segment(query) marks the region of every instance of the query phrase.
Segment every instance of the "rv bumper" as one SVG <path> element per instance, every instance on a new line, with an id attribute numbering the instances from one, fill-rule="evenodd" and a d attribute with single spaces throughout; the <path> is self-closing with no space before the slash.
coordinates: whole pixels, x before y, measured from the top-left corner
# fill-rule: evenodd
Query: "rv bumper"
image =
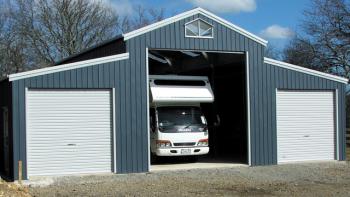
<path id="1" fill-rule="evenodd" d="M 155 154 L 158 156 L 186 156 L 201 155 L 208 154 L 209 150 L 209 147 L 185 147 L 181 148 L 172 148 L 156 149 Z"/>

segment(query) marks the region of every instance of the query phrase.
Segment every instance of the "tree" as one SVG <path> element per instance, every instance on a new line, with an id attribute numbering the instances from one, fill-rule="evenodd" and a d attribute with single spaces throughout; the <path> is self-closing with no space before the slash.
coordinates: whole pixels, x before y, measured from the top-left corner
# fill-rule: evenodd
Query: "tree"
<path id="1" fill-rule="evenodd" d="M 134 12 L 132 16 L 127 16 L 123 17 L 120 24 L 121 24 L 121 29 L 120 27 L 121 32 L 126 33 L 136 29 L 138 29 L 145 26 L 164 19 L 164 9 L 162 8 L 158 9 L 152 8 L 146 8 L 140 5 L 137 5 L 133 7 L 134 11 Z"/>
<path id="2" fill-rule="evenodd" d="M 334 74 L 349 78 L 350 78 L 350 2 L 347 0 L 312 0 L 311 8 L 305 11 L 304 14 L 305 18 L 301 25 L 302 33 L 295 37 L 285 49 L 284 52 L 284 60 L 288 62 Z"/>
<path id="3" fill-rule="evenodd" d="M 51 65 L 58 60 L 80 51 L 84 49 L 109 38 L 116 34 L 118 27 L 118 15 L 111 9 L 106 6 L 99 1 L 73 0 L 14 0 L 11 9 L 11 17 L 16 28 L 14 31 L 27 41 L 27 45 L 32 51 L 32 55 L 38 65 L 41 67 L 45 65 Z"/>
<path id="4" fill-rule="evenodd" d="M 279 49 L 274 45 L 270 43 L 269 43 L 266 49 L 265 50 L 265 57 L 266 57 L 279 60 L 280 58 L 281 60 L 281 53 Z"/>
<path id="5" fill-rule="evenodd" d="M 23 66 L 28 62 L 26 60 L 27 58 L 24 53 L 26 46 L 25 42 L 15 33 L 13 31 L 14 27 L 9 14 L 9 8 L 3 5 L 0 9 L 0 80 L 10 73 L 19 72 L 23 70 Z M 5 3 L 0 1 L 0 3 L 4 3 L 2 5 Z"/>
<path id="6" fill-rule="evenodd" d="M 296 36 L 290 41 L 289 45 L 285 48 L 283 52 L 284 56 L 284 61 L 301 66 L 306 67 L 313 69 L 323 71 L 321 70 L 326 68 L 325 67 L 321 67 L 318 65 L 314 66 L 315 64 L 314 60 L 316 60 L 314 47 L 310 41 L 309 41 L 304 38 L 300 38 Z"/>
<path id="7" fill-rule="evenodd" d="M 55 61 L 64 58 L 81 51 L 103 41 L 107 40 L 120 33 L 130 31 L 160 20 L 164 18 L 164 9 L 145 8 L 139 5 L 134 8 L 135 12 L 129 16 L 120 17 L 115 9 L 103 0 L 0 0 L 0 78 L 12 73 L 53 65 Z"/>

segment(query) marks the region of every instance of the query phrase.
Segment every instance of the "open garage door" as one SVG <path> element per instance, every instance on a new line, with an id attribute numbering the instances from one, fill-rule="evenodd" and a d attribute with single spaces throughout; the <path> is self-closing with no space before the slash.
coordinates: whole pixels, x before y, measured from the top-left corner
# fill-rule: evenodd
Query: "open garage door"
<path id="1" fill-rule="evenodd" d="M 111 91 L 107 90 L 29 90 L 27 94 L 27 153 L 28 175 L 49 175 L 82 173 L 111 172 L 112 164 L 112 112 Z"/>
<path id="2" fill-rule="evenodd" d="M 291 91 L 277 90 L 277 133 L 278 163 L 292 162 L 297 161 L 324 160 L 335 160 L 335 103 L 334 92 L 330 91 Z"/>
<path id="3" fill-rule="evenodd" d="M 201 112 L 205 117 L 208 127 L 209 153 L 199 156 L 198 159 L 170 157 L 165 159 L 161 158 L 162 162 L 151 162 L 152 167 L 157 167 L 163 164 L 179 164 L 194 161 L 198 164 L 248 164 L 248 146 L 247 101 L 246 54 L 242 52 L 214 52 L 198 51 L 164 50 L 150 50 L 148 54 L 150 86 L 150 96 L 152 96 L 158 101 L 164 101 L 171 102 L 176 96 L 191 103 L 191 99 L 195 99 L 200 105 Z M 167 87 L 164 90 L 156 87 L 151 80 L 153 75 L 158 76 L 164 76 L 168 79 L 183 77 L 189 77 L 189 81 L 193 80 L 199 77 L 206 77 L 211 88 L 210 92 L 204 85 L 201 89 L 189 87 L 190 88 Z M 185 137 L 181 137 L 182 142 L 187 142 Z M 199 98 L 206 102 L 198 101 Z M 156 105 L 150 103 L 151 107 Z"/>

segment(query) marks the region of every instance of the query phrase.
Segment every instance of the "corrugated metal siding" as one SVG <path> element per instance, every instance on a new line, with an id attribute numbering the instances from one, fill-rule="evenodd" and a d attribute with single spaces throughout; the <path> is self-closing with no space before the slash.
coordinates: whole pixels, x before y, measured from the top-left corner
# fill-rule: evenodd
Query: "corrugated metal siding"
<path id="1" fill-rule="evenodd" d="M 101 88 L 116 87 L 116 92 L 117 112 L 117 136 L 117 164 L 119 173 L 148 171 L 148 149 L 147 124 L 146 48 L 155 49 L 175 49 L 219 51 L 249 51 L 250 90 L 251 150 L 252 156 L 251 161 L 252 165 L 277 164 L 276 139 L 275 88 L 300 88 L 312 89 L 339 88 L 339 109 L 344 109 L 345 88 L 342 84 L 292 71 L 282 70 L 273 66 L 264 65 L 263 60 L 265 47 L 256 42 L 201 15 L 195 15 L 131 39 L 126 42 L 126 51 L 130 53 L 130 59 L 121 63 L 114 63 L 119 66 L 96 66 L 22 80 L 13 82 L 13 107 L 15 120 L 13 124 L 15 137 L 14 142 L 19 145 L 15 147 L 15 163 L 20 159 L 25 160 L 25 145 L 24 102 L 24 87 L 51 88 Z M 214 26 L 214 39 L 202 39 L 186 38 L 184 34 L 184 24 L 199 17 Z M 340 131 L 345 127 L 345 110 L 340 110 L 339 122 L 341 126 Z M 345 138 L 341 138 L 340 146 L 344 147 L 341 153 L 341 159 L 344 159 Z"/>
<path id="2" fill-rule="evenodd" d="M 271 139 L 272 132 L 268 132 L 267 129 L 272 130 L 271 126 L 274 121 L 264 116 L 263 105 L 268 102 L 266 101 L 267 93 L 263 91 L 262 82 L 262 72 L 264 71 L 262 67 L 265 47 L 262 45 L 232 30 L 227 28 L 212 20 L 200 14 L 179 21 L 131 39 L 126 42 L 127 50 L 130 54 L 130 59 L 143 69 L 146 64 L 145 54 L 146 48 L 153 49 L 195 50 L 218 51 L 249 51 L 250 75 L 250 84 L 251 88 L 250 91 L 252 107 L 251 108 L 251 137 L 252 141 L 251 145 L 253 158 L 252 159 L 252 165 L 262 165 L 273 164 L 275 163 L 272 157 L 273 142 Z M 184 24 L 191 21 L 199 17 L 214 26 L 214 39 L 204 39 L 186 38 L 184 34 Z M 260 95 L 265 94 L 264 101 L 262 101 Z M 261 119 L 267 121 L 271 121 L 266 125 Z M 146 100 L 142 102 L 146 104 Z M 265 130 L 261 130 L 265 126 Z"/>
<path id="3" fill-rule="evenodd" d="M 41 88 L 52 89 L 57 88 L 61 89 L 68 88 L 90 89 L 103 88 L 115 88 L 116 106 L 115 104 L 116 115 L 115 119 L 116 125 L 117 172 L 120 173 L 148 171 L 147 147 L 146 100 L 146 92 L 145 88 L 146 80 L 145 68 L 133 64 L 128 60 L 114 62 L 98 65 L 72 70 L 56 73 L 15 81 L 13 81 L 13 116 L 15 121 L 13 122 L 14 130 L 14 143 L 18 146 L 14 146 L 14 158 L 15 164 L 14 177 L 18 179 L 18 169 L 17 160 L 23 160 L 23 176 L 26 177 L 26 152 L 25 145 L 26 141 L 25 118 L 25 87 L 32 88 Z"/>
<path id="4" fill-rule="evenodd" d="M 268 140 L 272 142 L 270 145 L 271 154 L 268 158 L 272 158 L 273 163 L 277 163 L 277 157 L 276 116 L 276 89 L 291 90 L 331 90 L 333 91 L 338 90 L 338 130 L 339 146 L 337 147 L 339 151 L 340 160 L 345 160 L 345 132 L 346 128 L 345 123 L 345 89 L 346 85 L 341 83 L 310 75 L 290 70 L 272 65 L 267 64 L 263 64 L 262 68 L 263 78 L 261 83 L 266 84 L 266 88 L 264 90 L 268 98 L 266 99 L 260 99 L 262 100 L 266 100 L 264 105 L 261 106 L 261 113 L 270 121 L 268 121 L 272 126 L 271 130 L 265 127 L 261 127 L 261 131 L 268 134 Z M 257 157 L 259 155 L 253 154 Z"/>
<path id="5" fill-rule="evenodd" d="M 251 145 L 251 165 L 262 165 L 277 164 L 276 125 L 276 95 L 275 88 L 298 89 L 339 89 L 339 114 L 340 136 L 341 142 L 340 147 L 343 149 L 340 153 L 342 161 L 344 159 L 343 132 L 345 128 L 343 119 L 345 112 L 344 95 L 345 87 L 343 84 L 325 79 L 285 69 L 282 71 L 274 66 L 266 66 L 263 61 L 265 50 L 264 46 L 241 35 L 199 14 L 152 31 L 134 38 L 127 41 L 126 45 L 130 55 L 130 59 L 136 61 L 136 65 L 146 65 L 145 52 L 146 46 L 150 49 L 200 50 L 217 51 L 249 51 L 250 97 Z M 184 35 L 184 24 L 197 18 L 201 18 L 214 26 L 214 39 L 202 39 L 186 38 Z M 306 83 L 306 78 L 310 82 Z"/>

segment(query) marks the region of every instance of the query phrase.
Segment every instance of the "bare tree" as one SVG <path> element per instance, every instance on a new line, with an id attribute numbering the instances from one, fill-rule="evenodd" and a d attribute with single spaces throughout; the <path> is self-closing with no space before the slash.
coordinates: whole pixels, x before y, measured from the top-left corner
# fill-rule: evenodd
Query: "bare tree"
<path id="1" fill-rule="evenodd" d="M 303 32 L 293 39 L 284 51 L 284 59 L 288 62 L 323 71 L 350 78 L 350 2 L 347 0 L 312 0 L 312 7 L 304 12 L 305 18 L 301 25 Z"/>
<path id="2" fill-rule="evenodd" d="M 140 28 L 150 24 L 164 19 L 164 9 L 162 8 L 158 9 L 154 8 L 146 8 L 140 5 L 135 5 L 133 14 L 130 16 L 126 16 L 122 18 L 120 24 L 121 24 L 120 28 L 121 32 L 126 33 L 132 31 L 132 30 Z"/>
<path id="3" fill-rule="evenodd" d="M 2 6 L 0 9 L 0 79 L 4 78 L 9 73 L 19 72 L 24 70 L 24 65 L 29 65 L 29 61 L 28 56 L 25 55 L 25 49 L 27 48 L 25 42 L 14 32 L 14 28 L 9 12 L 9 8 L 5 2 L 1 2 Z"/>
<path id="4" fill-rule="evenodd" d="M 281 51 L 274 45 L 270 43 L 269 43 L 266 49 L 265 50 L 265 57 L 276 59 L 278 60 L 281 59 Z"/>
<path id="5" fill-rule="evenodd" d="M 314 46 L 309 40 L 305 38 L 301 38 L 297 36 L 295 36 L 290 42 L 285 49 L 284 48 L 283 55 L 284 61 L 301 66 L 321 71 L 326 71 L 323 69 L 328 69 L 328 67 L 323 67 L 315 64 L 315 61 L 317 61 L 316 52 Z"/>
<path id="6" fill-rule="evenodd" d="M 27 46 L 31 49 L 33 58 L 40 67 L 53 64 L 57 60 L 68 56 L 109 38 L 116 34 L 118 26 L 118 15 L 111 9 L 104 5 L 101 1 L 71 0 L 13 0 L 11 8 L 11 16 L 14 21 L 15 31 L 27 42 Z"/>
<path id="7" fill-rule="evenodd" d="M 117 11 L 111 6 L 107 4 L 102 0 L 0 0 L 0 78 L 8 74 L 52 65 L 55 61 L 81 51 L 98 43 L 109 39 L 115 35 L 123 32 L 127 32 L 144 26 L 164 18 L 164 9 L 146 8 L 140 5 L 135 6 L 132 15 L 123 17 L 119 17 Z"/>

